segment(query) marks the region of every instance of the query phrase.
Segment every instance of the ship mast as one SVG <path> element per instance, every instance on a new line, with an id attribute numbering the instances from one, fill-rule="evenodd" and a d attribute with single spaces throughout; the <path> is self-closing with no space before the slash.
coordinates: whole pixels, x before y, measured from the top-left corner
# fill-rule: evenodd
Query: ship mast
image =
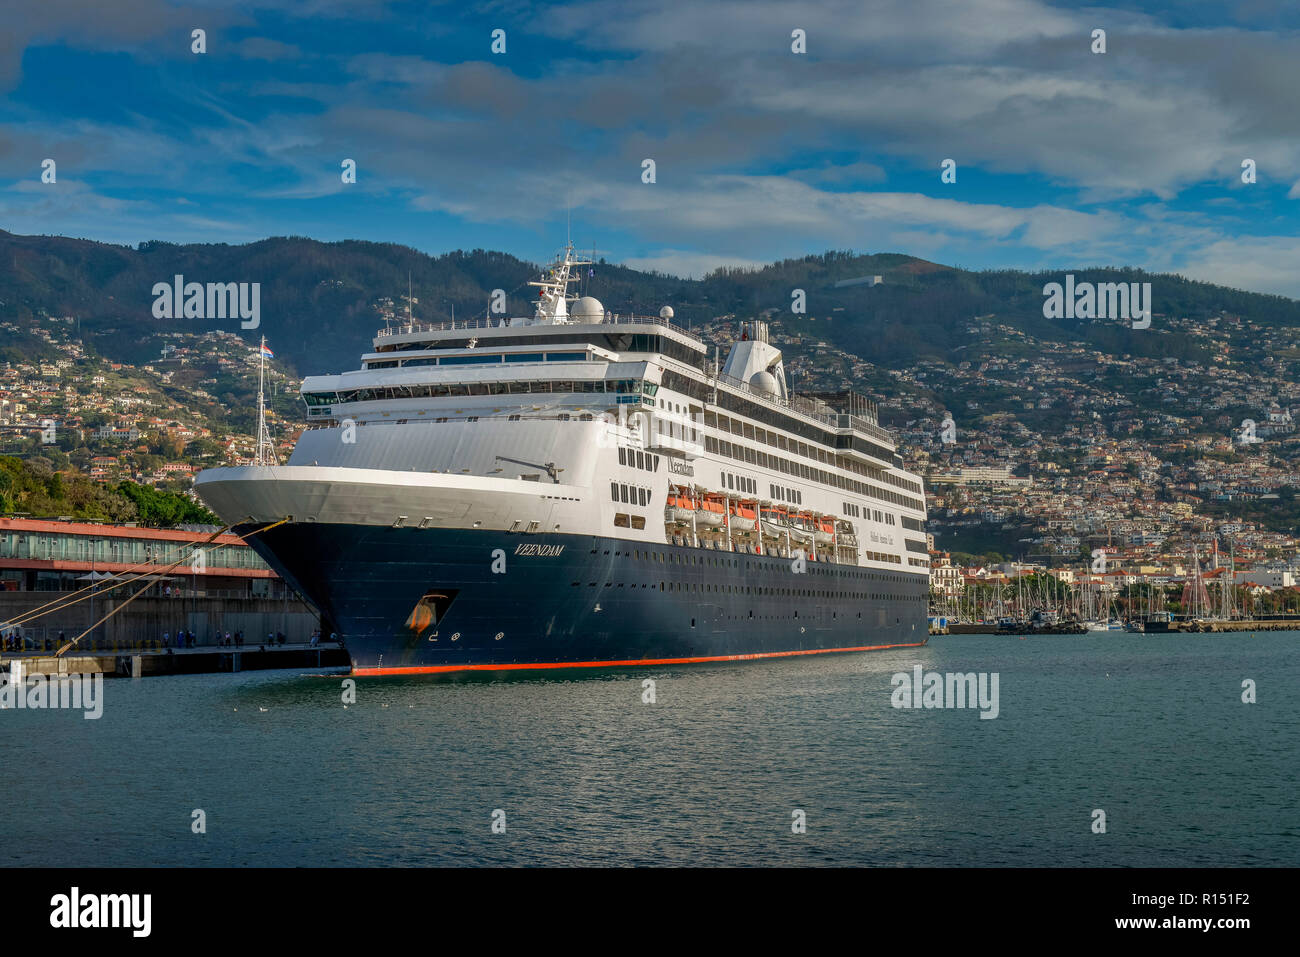
<path id="1" fill-rule="evenodd" d="M 265 416 L 264 389 L 265 355 L 266 351 L 264 335 L 260 340 L 259 353 L 259 381 L 257 427 L 257 441 L 255 457 L 255 464 L 259 466 L 278 465 L 278 460 L 275 454 Z"/>
<path id="2" fill-rule="evenodd" d="M 579 281 L 579 277 L 570 276 L 572 267 L 593 264 L 589 261 L 573 259 L 574 249 L 571 240 L 566 247 L 564 253 L 539 281 L 530 281 L 528 285 L 539 287 L 539 298 L 536 305 L 535 320 L 543 322 L 562 323 L 568 322 L 567 300 L 567 290 L 570 283 Z"/>

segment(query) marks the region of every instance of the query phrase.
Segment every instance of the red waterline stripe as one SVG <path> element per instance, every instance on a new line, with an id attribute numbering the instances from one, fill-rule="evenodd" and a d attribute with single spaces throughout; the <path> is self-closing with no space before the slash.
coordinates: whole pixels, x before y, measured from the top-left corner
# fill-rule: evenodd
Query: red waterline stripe
<path id="1" fill-rule="evenodd" d="M 391 668 L 353 668 L 352 675 L 360 676 L 442 673 L 454 671 L 498 671 L 613 667 L 735 661 L 818 654 L 856 652 L 918 647 L 925 646 L 928 640 L 917 643 L 895 644 L 824 649 L 802 650 L 734 655 L 654 659 L 640 659 L 576 662 L 486 664 L 395 667 Z"/>

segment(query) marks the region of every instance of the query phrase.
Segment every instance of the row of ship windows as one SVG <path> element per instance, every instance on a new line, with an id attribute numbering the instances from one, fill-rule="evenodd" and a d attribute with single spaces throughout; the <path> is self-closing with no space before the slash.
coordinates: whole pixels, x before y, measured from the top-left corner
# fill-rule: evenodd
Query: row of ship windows
<path id="1" fill-rule="evenodd" d="M 619 447 L 618 452 L 619 464 L 653 472 L 657 471 L 659 459 L 658 455 L 628 448 Z"/>
<path id="2" fill-rule="evenodd" d="M 829 465 L 837 465 L 918 495 L 923 494 L 920 484 L 897 476 L 878 468 L 838 457 L 832 452 L 799 441 L 775 430 L 766 430 L 714 412 L 705 412 L 703 416 L 705 425 L 742 438 L 751 440 Z"/>
<path id="3" fill-rule="evenodd" d="M 865 558 L 885 563 L 897 564 L 901 564 L 902 560 L 900 556 L 887 553 L 878 553 L 871 551 L 866 551 L 863 553 Z"/>
<path id="4" fill-rule="evenodd" d="M 378 360 L 365 363 L 363 368 L 374 369 L 401 367 L 471 365 L 554 361 L 586 361 L 589 355 L 585 352 L 556 352 L 558 353 L 494 354 L 482 354 L 416 358 L 401 360 Z"/>
<path id="5" fill-rule="evenodd" d="M 600 393 L 639 394 L 644 390 L 640 380 L 596 380 L 511 380 L 469 383 L 446 383 L 399 385 L 348 390 L 303 393 L 304 402 L 310 407 L 331 405 L 357 401 L 376 401 L 398 399 L 452 397 L 486 395 L 551 393 Z"/>
<path id="6" fill-rule="evenodd" d="M 924 507 L 922 502 L 886 489 L 880 489 L 863 482 L 800 463 L 793 462 L 782 457 L 758 451 L 752 448 L 719 440 L 711 436 L 705 436 L 705 448 L 707 452 L 775 470 L 810 481 L 852 491 L 858 494 L 923 511 Z"/>
<path id="7" fill-rule="evenodd" d="M 724 472 L 721 475 L 722 485 L 727 489 L 749 494 L 756 494 L 757 482 L 751 478 L 730 473 Z"/>
<path id="8" fill-rule="evenodd" d="M 661 382 L 664 388 L 704 403 L 711 403 L 781 431 L 775 433 L 768 431 L 768 435 L 775 438 L 775 444 L 787 440 L 787 435 L 797 435 L 832 447 L 852 448 L 891 464 L 896 455 L 889 449 L 854 435 L 838 435 L 822 425 L 809 422 L 795 416 L 771 409 L 764 405 L 726 392 L 720 392 L 710 383 L 665 368 L 661 374 Z M 724 422 L 754 431 L 754 426 L 745 427 L 737 420 L 712 412 L 705 412 L 703 424 L 727 431 Z M 806 446 L 807 451 L 802 453 L 814 458 L 832 455 L 824 450 Z"/>
<path id="9" fill-rule="evenodd" d="M 894 514 L 870 508 L 863 509 L 854 503 L 843 502 L 842 506 L 848 514 L 854 517 L 861 517 L 861 513 L 865 512 L 865 517 L 870 520 L 892 526 L 896 525 L 896 518 Z M 904 518 L 905 525 L 909 519 Z"/>
<path id="10" fill-rule="evenodd" d="M 928 560 L 909 557 L 908 562 L 911 566 L 928 568 L 930 564 Z"/>
<path id="11" fill-rule="evenodd" d="M 797 505 L 802 503 L 802 495 L 800 490 L 787 488 L 773 484 L 769 484 L 770 496 L 774 499 L 787 501 Z"/>
<path id="12" fill-rule="evenodd" d="M 615 550 L 614 557 L 624 556 L 654 563 L 692 565 L 727 568 L 741 568 L 740 559 L 676 552 L 661 552 L 636 549 L 624 552 Z M 861 571 L 854 568 L 838 565 L 819 567 L 809 565 L 804 574 L 904 583 L 915 576 L 895 575 L 872 571 Z M 776 570 L 780 567 L 789 567 L 785 561 L 745 560 L 744 568 L 747 572 L 756 569 Z M 901 559 L 896 556 L 885 556 L 877 559 L 901 565 Z M 868 552 L 867 557 L 875 557 L 878 553 Z M 590 553 L 595 556 L 599 550 L 592 548 Z M 605 548 L 604 555 L 610 555 L 610 550 Z"/>
<path id="13" fill-rule="evenodd" d="M 637 505 L 644 507 L 650 503 L 651 492 L 648 488 L 628 485 L 624 483 L 611 482 L 611 493 L 613 502 Z"/>
<path id="14" fill-rule="evenodd" d="M 834 599 L 848 599 L 878 601 L 926 601 L 927 595 L 909 595 L 886 592 L 882 593 L 813 589 L 689 582 L 660 581 L 658 590 L 670 592 L 690 592 L 782 597 L 800 597 Z M 654 582 L 643 583 L 605 582 L 604 588 L 654 588 Z M 570 587 L 580 587 L 582 582 L 572 581 Z M 597 587 L 598 582 L 589 582 L 587 587 Z"/>

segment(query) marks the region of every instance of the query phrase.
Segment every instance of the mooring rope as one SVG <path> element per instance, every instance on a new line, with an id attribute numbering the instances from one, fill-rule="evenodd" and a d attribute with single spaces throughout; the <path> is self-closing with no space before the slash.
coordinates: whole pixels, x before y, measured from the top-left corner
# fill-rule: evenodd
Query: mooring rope
<path id="1" fill-rule="evenodd" d="M 94 582 L 68 595 L 61 596 L 35 608 L 13 619 L 5 624 L 20 624 L 69 607 L 75 604 L 116 587 L 134 582 L 156 572 L 145 572 L 144 574 L 118 582 L 103 589 L 85 595 L 81 593 L 100 588 L 98 586 L 106 584 L 103 580 Z M 154 558 L 151 557 L 117 574 L 128 575 L 140 568 L 150 567 L 157 569 Z M 214 539 L 196 539 L 179 546 L 182 550 Z M 228 525 L 215 534 L 220 535 L 231 529 L 234 525 Z"/>
<path id="2" fill-rule="evenodd" d="M 55 658 L 61 657 L 84 637 L 92 632 L 100 625 L 119 612 L 150 588 L 156 582 L 156 576 L 152 574 L 137 576 L 133 581 L 146 577 L 154 578 L 131 596 L 80 634 L 65 644 L 54 654 Z M 241 541 L 286 523 L 291 519 L 287 518 L 251 531 L 237 538 Z M 183 555 L 174 562 L 164 568 L 160 568 L 158 574 L 164 574 L 185 561 L 188 556 Z M 218 531 L 208 538 L 205 544 L 211 544 L 223 531 Z"/>

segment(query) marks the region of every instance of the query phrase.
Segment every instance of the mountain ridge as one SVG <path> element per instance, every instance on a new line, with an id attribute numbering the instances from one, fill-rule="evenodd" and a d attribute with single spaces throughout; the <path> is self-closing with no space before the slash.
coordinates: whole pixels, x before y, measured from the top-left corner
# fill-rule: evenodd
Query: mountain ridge
<path id="1" fill-rule="evenodd" d="M 353 240 L 325 242 L 303 237 L 272 237 L 245 244 L 178 244 L 156 240 L 130 247 L 59 236 L 23 236 L 0 230 L 0 321 L 22 322 L 45 315 L 76 315 L 92 347 L 110 359 L 139 363 L 157 353 L 152 333 L 228 329 L 253 343 L 264 334 L 282 357 L 304 374 L 353 368 L 382 320 L 376 304 L 386 297 L 399 304 L 409 278 L 417 300 L 411 312 L 416 321 L 437 321 L 486 315 L 492 289 L 504 289 L 511 316 L 531 313 L 529 286 L 539 267 L 505 252 L 474 249 L 432 255 L 398 244 Z M 684 279 L 599 261 L 581 284 L 613 311 L 656 315 L 662 305 L 673 305 L 678 323 L 690 325 L 725 317 L 741 318 L 772 311 L 791 319 L 830 318 L 824 334 L 839 347 L 885 365 L 905 366 L 923 357 L 954 360 L 974 317 L 992 315 L 1023 333 L 1040 339 L 1088 342 L 1103 351 L 1135 355 L 1196 357 L 1193 345 L 1118 324 L 1048 319 L 1042 315 L 1043 285 L 1063 279 L 1063 272 L 1004 270 L 973 272 L 899 253 L 830 251 L 749 268 L 720 268 L 699 279 Z M 1263 324 L 1300 327 L 1300 301 L 1130 268 L 1095 267 L 1072 270 L 1078 282 L 1151 282 L 1155 315 L 1195 317 L 1244 314 Z M 237 321 L 214 319 L 154 319 L 152 287 L 179 274 L 192 282 L 261 282 L 261 323 L 256 330 L 241 330 Z M 837 281 L 880 275 L 881 284 L 834 287 Z M 790 311 L 797 290 L 804 291 L 805 314 Z"/>

